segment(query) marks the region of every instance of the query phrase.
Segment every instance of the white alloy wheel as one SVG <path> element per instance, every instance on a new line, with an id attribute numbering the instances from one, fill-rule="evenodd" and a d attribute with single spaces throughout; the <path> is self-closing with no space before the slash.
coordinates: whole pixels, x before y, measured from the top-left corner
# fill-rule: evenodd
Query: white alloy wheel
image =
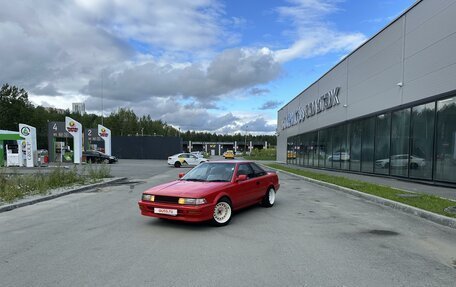
<path id="1" fill-rule="evenodd" d="M 226 225 L 229 221 L 231 219 L 232 211 L 231 205 L 227 202 L 223 200 L 219 202 L 218 202 L 215 207 L 214 209 L 213 218 L 214 223 L 219 226 L 224 225 Z"/>
<path id="2" fill-rule="evenodd" d="M 276 195 L 274 188 L 270 187 L 265 194 L 261 202 L 261 205 L 265 207 L 272 207 L 274 204 L 275 203 Z"/>
<path id="3" fill-rule="evenodd" d="M 268 194 L 269 204 L 272 206 L 274 204 L 275 200 L 275 193 L 274 189 L 270 188 L 268 193 L 270 194 Z"/>

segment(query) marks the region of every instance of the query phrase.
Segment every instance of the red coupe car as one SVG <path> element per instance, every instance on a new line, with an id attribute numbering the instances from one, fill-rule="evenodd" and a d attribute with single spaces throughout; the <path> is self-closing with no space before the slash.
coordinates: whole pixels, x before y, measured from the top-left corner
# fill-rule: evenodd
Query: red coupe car
<path id="1" fill-rule="evenodd" d="M 263 206 L 270 207 L 274 204 L 277 192 L 280 186 L 277 174 L 273 172 L 267 172 L 255 163 L 247 161 L 221 162 L 214 161 L 202 163 L 191 170 L 186 174 L 179 174 L 180 179 L 148 189 L 143 193 L 142 198 L 138 203 L 142 215 L 190 222 L 209 221 L 216 226 L 222 226 L 230 223 L 233 211 L 259 203 Z"/>

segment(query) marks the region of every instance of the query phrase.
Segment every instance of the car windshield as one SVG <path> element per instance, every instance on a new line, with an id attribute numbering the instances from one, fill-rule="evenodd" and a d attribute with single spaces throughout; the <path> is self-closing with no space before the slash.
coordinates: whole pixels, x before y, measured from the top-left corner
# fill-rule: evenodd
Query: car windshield
<path id="1" fill-rule="evenodd" d="M 232 178 L 235 166 L 235 163 L 210 163 L 206 162 L 199 165 L 194 168 L 185 175 L 181 180 L 189 181 L 220 182 L 230 182 Z"/>

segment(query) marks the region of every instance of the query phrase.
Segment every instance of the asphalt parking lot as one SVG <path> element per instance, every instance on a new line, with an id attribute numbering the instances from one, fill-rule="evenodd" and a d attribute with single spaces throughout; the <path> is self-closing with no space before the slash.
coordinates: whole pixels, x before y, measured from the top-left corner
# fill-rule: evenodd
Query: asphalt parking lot
<path id="1" fill-rule="evenodd" d="M 168 166 L 165 161 L 122 161 L 111 167 L 114 176 L 128 176 L 130 183 L 102 188 L 94 191 L 75 194 L 0 214 L 0 286 L 7 286 L 403 286 L 454 286 L 456 275 L 456 231 L 358 198 L 305 182 L 291 175 L 279 174 L 281 186 L 275 206 L 271 208 L 254 207 L 238 212 L 227 227 L 216 228 L 203 224 L 188 224 L 139 216 L 137 204 L 142 192 L 149 187 L 175 179 L 179 172 L 185 172 L 186 168 L 176 169 Z"/>

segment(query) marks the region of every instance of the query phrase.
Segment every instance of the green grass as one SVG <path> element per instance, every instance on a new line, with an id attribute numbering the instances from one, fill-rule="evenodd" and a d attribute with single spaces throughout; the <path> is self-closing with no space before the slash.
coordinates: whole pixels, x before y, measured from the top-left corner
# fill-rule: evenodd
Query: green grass
<path id="1" fill-rule="evenodd" d="M 4 171 L 0 171 L 0 202 L 10 203 L 25 197 L 39 194 L 44 195 L 49 194 L 51 189 L 79 184 L 93 183 L 99 181 L 100 179 L 110 177 L 110 168 L 105 165 L 94 166 L 88 165 L 83 168 L 81 172 L 78 173 L 76 166 L 72 169 L 68 170 L 61 167 L 55 169 L 48 173 L 20 174 L 16 172 L 6 174 Z"/>
<path id="2" fill-rule="evenodd" d="M 361 181 L 349 179 L 339 176 L 333 176 L 289 167 L 279 164 L 265 164 L 272 168 L 289 172 L 295 174 L 318 180 L 344 187 L 352 189 L 369 194 L 392 200 L 445 216 L 456 218 L 456 215 L 444 211 L 445 208 L 452 206 L 456 206 L 456 202 L 435 196 L 420 193 L 416 193 L 418 197 L 401 197 L 400 194 L 407 194 L 407 192 L 386 186 L 379 185 Z"/>
<path id="3" fill-rule="evenodd" d="M 271 148 L 267 149 L 254 149 L 249 157 L 249 155 L 244 155 L 243 157 L 248 160 L 276 160 L 276 149 L 274 148 Z"/>

